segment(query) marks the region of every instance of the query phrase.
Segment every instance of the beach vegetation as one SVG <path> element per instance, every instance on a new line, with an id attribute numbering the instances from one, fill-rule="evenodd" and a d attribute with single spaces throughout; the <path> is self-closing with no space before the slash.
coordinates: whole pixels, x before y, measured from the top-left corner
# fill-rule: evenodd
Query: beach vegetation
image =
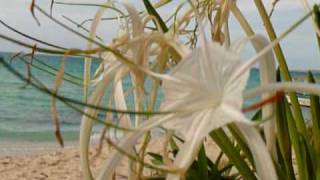
<path id="1" fill-rule="evenodd" d="M 282 1 L 272 1 L 270 11 L 262 0 L 253 1 L 265 30 L 265 35 L 258 34 L 237 5 L 243 1 L 224 0 L 174 1 L 168 0 L 154 1 L 144 0 L 140 3 L 145 7 L 135 7 L 134 3 L 127 2 L 109 1 L 103 4 L 79 3 L 52 1 L 49 13 L 37 5 L 37 1 L 33 0 L 30 6 L 30 12 L 40 26 L 42 21 L 37 18 L 38 13 L 88 42 L 84 49 L 62 47 L 28 35 L 1 21 L 1 24 L 24 37 L 32 40 L 35 44 L 29 44 L 0 33 L 0 38 L 30 49 L 30 54 L 17 53 L 10 59 L 0 59 L 2 68 L 6 68 L 29 86 L 35 88 L 51 97 L 51 107 L 53 127 L 57 141 L 60 145 L 64 145 L 63 137 L 60 131 L 60 120 L 57 101 L 82 114 L 79 141 L 82 174 L 84 179 L 115 179 L 118 165 L 125 160 L 129 165 L 126 177 L 130 179 L 167 179 L 171 180 L 188 179 L 291 179 L 299 179 L 303 180 L 320 179 L 320 106 L 319 102 L 320 90 L 312 72 L 307 73 L 308 82 L 298 82 L 293 80 L 285 56 L 280 42 L 304 22 L 308 20 L 313 24 L 315 37 L 319 43 L 320 6 L 316 4 L 312 6 L 305 0 L 300 1 L 306 12 L 283 32 L 278 33 L 272 23 L 272 14 L 277 11 L 277 5 Z M 96 122 L 103 126 L 99 142 L 113 149 L 97 174 L 94 174 L 90 165 L 89 152 L 92 130 Z M 98 9 L 94 17 L 78 23 L 70 17 L 63 16 L 64 22 L 55 17 L 53 9 L 61 6 L 81 6 Z M 82 57 L 84 66 L 82 78 L 65 71 L 65 63 L 70 56 Z M 112 42 L 105 42 L 97 30 L 103 21 L 113 21 L 118 31 Z M 64 80 L 82 88 L 83 98 L 78 100 L 62 95 L 58 92 Z M 53 67 L 38 60 L 34 53 L 60 54 L 62 59 L 59 68 Z M 303 116 L 298 95 L 302 92 L 308 94 L 311 118 L 309 123 Z M 54 77 L 55 81 L 52 87 L 48 87 L 31 73 L 33 69 L 38 69 Z M 250 69 L 259 66 L 260 85 L 248 89 L 247 85 Z M 229 28 L 229 21 L 233 16 L 238 23 L 238 29 L 246 35 L 240 39 L 234 39 Z M 18 60 L 28 67 L 27 76 L 15 69 L 9 64 L 13 60 Z M 248 59 L 242 58 L 243 47 L 251 45 L 256 52 Z M 160 140 L 160 149 L 156 152 L 150 151 L 152 142 Z M 163 13 L 162 7 L 174 6 L 174 11 Z M 99 66 L 92 73 L 92 64 L 95 59 Z M 209 152 L 210 144 L 215 147 L 216 153 Z M 248 104 L 244 103 L 255 98 L 259 99 Z M 110 10 L 114 16 L 104 16 Z M 255 114 L 252 118 L 247 114 Z M 103 151 L 101 144 L 99 151 Z M 129 85 L 124 85 L 127 80 Z"/>

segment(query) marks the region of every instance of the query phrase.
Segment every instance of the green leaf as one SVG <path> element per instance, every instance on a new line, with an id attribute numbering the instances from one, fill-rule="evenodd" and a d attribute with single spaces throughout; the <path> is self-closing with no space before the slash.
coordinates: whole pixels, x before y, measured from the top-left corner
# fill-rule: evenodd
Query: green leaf
<path id="1" fill-rule="evenodd" d="M 244 179 L 250 180 L 254 180 L 257 179 L 253 172 L 243 158 L 242 158 L 240 153 L 237 148 L 235 148 L 229 138 L 221 128 L 220 129 L 210 132 L 210 136 L 216 143 L 229 159 L 236 167 L 241 175 L 242 175 Z"/>
<path id="2" fill-rule="evenodd" d="M 261 120 L 262 116 L 262 111 L 260 108 L 254 115 L 251 119 L 253 121 L 257 121 Z"/>
<path id="3" fill-rule="evenodd" d="M 320 108 L 319 97 L 314 95 L 310 95 L 310 107 L 312 118 L 312 138 L 315 151 L 318 156 L 320 156 Z M 315 80 L 312 73 L 310 72 L 308 72 L 308 79 L 310 83 L 315 83 Z"/>
<path id="4" fill-rule="evenodd" d="M 286 111 L 285 106 L 285 97 L 280 98 L 276 103 L 276 118 L 277 138 L 277 144 L 279 149 L 279 153 L 278 154 L 279 160 L 283 161 L 282 165 L 280 162 L 280 166 L 284 169 L 285 169 L 286 178 L 289 179 L 295 179 L 295 176 L 292 164 L 292 153 L 291 142 L 288 127 Z M 277 81 L 280 81 L 280 74 L 278 69 L 277 74 Z"/>
<path id="5" fill-rule="evenodd" d="M 320 27 L 320 12 L 319 5 L 316 5 L 316 3 L 313 7 L 313 13 L 315 18 L 314 19 L 315 23 L 319 29 Z"/>
<path id="6" fill-rule="evenodd" d="M 307 171 L 309 178 L 310 179 L 314 179 L 315 175 L 315 171 L 314 160 L 316 159 L 313 159 L 313 154 L 312 150 L 309 145 L 307 141 L 301 136 L 300 135 L 300 139 L 302 146 L 302 153 L 303 157 L 306 161 Z"/>
<path id="7" fill-rule="evenodd" d="M 241 132 L 239 130 L 234 124 L 231 124 L 227 126 L 232 134 L 232 135 L 235 139 L 237 143 L 237 144 L 251 164 L 254 165 L 254 162 L 252 154 L 250 150 L 250 149 L 242 136 Z M 261 116 L 261 110 L 260 110 L 254 115 L 256 116 L 257 114 Z M 261 120 L 261 117 L 260 118 Z"/>
<path id="8" fill-rule="evenodd" d="M 202 145 L 199 152 L 198 157 L 199 174 L 199 177 L 204 180 L 208 180 L 208 167 L 207 158 L 204 145 Z"/>
<path id="9" fill-rule="evenodd" d="M 316 23 L 318 30 L 320 27 L 320 12 L 319 5 L 314 5 L 313 9 L 313 13 L 315 18 L 314 17 L 315 25 Z M 320 49 L 320 38 L 318 34 L 316 32 L 317 42 Z"/>
<path id="10" fill-rule="evenodd" d="M 225 172 L 220 170 L 219 172 L 218 165 L 214 163 L 208 158 L 207 159 L 207 160 L 209 171 L 208 175 L 210 180 L 213 179 L 222 179 L 222 176 L 223 174 Z"/>
<path id="11" fill-rule="evenodd" d="M 163 157 L 159 154 L 150 152 L 146 153 L 153 158 L 151 161 L 153 164 L 158 165 L 163 165 L 164 164 L 163 161 Z"/>
<path id="12" fill-rule="evenodd" d="M 296 157 L 296 163 L 298 171 L 299 177 L 302 180 L 308 180 L 309 178 L 307 167 L 307 163 L 305 157 L 303 156 L 303 152 L 302 147 L 303 149 L 304 144 L 301 144 L 300 138 L 301 136 L 298 131 L 294 121 L 290 106 L 286 99 L 284 99 L 285 104 L 284 102 L 287 118 L 288 128 L 290 137 Z"/>
<path id="13" fill-rule="evenodd" d="M 146 180 L 165 180 L 166 178 L 165 174 L 164 176 L 157 176 L 147 177 Z"/>
<path id="14" fill-rule="evenodd" d="M 159 15 L 155 9 L 149 1 L 150 0 L 143 0 L 143 2 L 146 8 L 147 12 L 151 15 L 155 17 L 158 22 L 160 26 L 162 31 L 164 32 L 168 32 L 168 28 L 165 23 L 162 19 L 160 15 Z M 157 24 L 155 22 L 155 24 L 157 28 Z"/>
<path id="15" fill-rule="evenodd" d="M 320 179 L 320 134 L 320 109 L 319 96 L 311 95 L 310 96 L 310 109 L 312 117 L 312 136 L 313 156 L 312 161 L 313 159 L 315 168 L 314 166 L 315 175 L 316 179 Z M 309 70 L 308 75 L 308 81 L 311 83 L 316 83 L 313 74 Z"/>
<path id="16" fill-rule="evenodd" d="M 301 108 L 297 97 L 296 92 L 289 92 L 288 95 L 291 101 L 293 117 L 292 117 L 295 122 L 297 130 L 305 137 L 306 137 L 307 132 Z M 277 40 L 277 36 L 274 28 L 270 18 L 269 17 L 262 0 L 254 0 L 254 2 L 262 19 L 264 25 L 270 40 L 271 41 Z M 278 43 L 273 49 L 278 62 L 280 71 L 282 75 L 286 81 L 292 81 L 292 77 L 291 76 L 287 65 L 285 56 L 281 47 Z"/>
<path id="17" fill-rule="evenodd" d="M 288 170 L 287 170 L 285 162 L 282 155 L 280 151 L 279 143 L 277 141 L 276 146 L 276 150 L 278 157 L 277 155 L 277 160 L 275 164 L 276 169 L 278 177 L 280 178 L 278 179 L 289 180 L 295 180 L 295 178 L 293 175 L 293 179 L 288 172 Z M 293 174 L 294 176 L 294 173 Z"/>

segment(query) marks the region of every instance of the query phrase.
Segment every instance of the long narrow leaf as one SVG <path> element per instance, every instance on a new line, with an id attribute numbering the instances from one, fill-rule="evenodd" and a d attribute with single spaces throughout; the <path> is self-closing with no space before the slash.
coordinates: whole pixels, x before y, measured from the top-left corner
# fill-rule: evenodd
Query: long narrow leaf
<path id="1" fill-rule="evenodd" d="M 311 95 L 310 96 L 310 100 L 311 104 L 310 108 L 312 117 L 312 128 L 313 144 L 317 154 L 320 156 L 320 105 L 319 100 L 320 100 L 319 96 Z M 310 83 L 316 83 L 312 73 L 310 72 L 308 72 L 308 79 Z"/>
<path id="2" fill-rule="evenodd" d="M 51 106 L 52 120 L 55 127 L 55 136 L 61 147 L 65 146 L 64 145 L 63 137 L 62 137 L 60 129 L 60 124 L 59 115 L 57 109 L 56 100 L 55 96 L 52 96 L 51 102 Z M 56 94 L 58 93 L 58 90 L 61 85 L 63 79 L 64 73 L 64 68 L 65 70 L 64 63 L 66 57 L 63 57 L 63 59 L 61 63 L 60 69 L 57 73 L 55 80 L 53 89 L 53 93 Z"/>
<path id="3" fill-rule="evenodd" d="M 244 159 L 242 159 L 239 151 L 234 147 L 232 143 L 228 137 L 221 128 L 210 133 L 210 136 L 217 144 L 225 154 L 235 166 L 238 170 L 240 174 L 242 174 L 244 178 L 249 180 L 253 180 L 257 179 L 254 174 L 251 170 L 247 164 Z"/>
<path id="4" fill-rule="evenodd" d="M 161 29 L 163 32 L 167 32 L 168 30 L 168 28 L 165 23 L 162 19 L 161 17 L 154 8 L 152 4 L 151 4 L 149 0 L 143 0 L 143 2 L 147 10 L 150 15 L 154 16 L 160 25 Z"/>

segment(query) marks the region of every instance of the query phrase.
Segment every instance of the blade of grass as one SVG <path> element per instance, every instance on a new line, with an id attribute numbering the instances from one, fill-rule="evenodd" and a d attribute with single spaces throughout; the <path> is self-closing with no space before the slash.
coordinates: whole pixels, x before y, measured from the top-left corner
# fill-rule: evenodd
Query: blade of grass
<path id="1" fill-rule="evenodd" d="M 121 11 L 121 10 L 112 6 L 100 4 L 86 3 L 77 3 L 61 2 L 55 2 L 55 4 L 60 5 L 77 6 L 94 7 L 99 7 L 108 8 L 115 11 L 116 12 L 120 14 L 120 16 L 112 17 L 108 18 L 103 18 L 100 20 L 118 20 L 120 18 L 126 18 L 129 16 L 125 14 Z M 95 20 L 93 19 L 87 19 L 83 21 L 78 25 L 80 25 L 82 26 L 86 23 Z"/>
<path id="2" fill-rule="evenodd" d="M 306 138 L 306 128 L 302 114 L 302 113 L 296 94 L 297 93 L 291 92 L 287 94 L 290 96 L 288 97 L 290 97 L 293 110 L 294 118 L 298 131 Z M 274 29 L 269 17 L 263 4 L 261 0 L 254 0 L 254 2 L 257 8 L 263 22 L 268 35 L 271 41 L 277 40 L 277 36 Z M 281 44 L 278 44 L 274 46 L 274 50 L 276 58 L 277 58 L 280 69 L 280 71 L 286 81 L 292 81 L 292 80 L 286 61 L 284 54 L 280 45 Z"/>
<path id="3" fill-rule="evenodd" d="M 35 44 L 32 49 L 30 61 L 30 63 L 26 63 L 27 71 L 27 81 L 24 81 L 27 83 L 21 88 L 26 88 L 29 84 L 31 81 L 32 74 L 31 71 L 32 70 L 31 65 L 33 64 L 33 60 L 35 52 L 37 48 L 37 45 Z"/>
<path id="4" fill-rule="evenodd" d="M 31 4 L 30 5 L 30 11 L 32 15 L 32 16 L 35 20 L 38 26 L 40 26 L 40 23 L 38 19 L 35 15 L 34 9 L 35 5 L 35 0 L 32 0 Z"/>
<path id="5" fill-rule="evenodd" d="M 164 32 L 168 32 L 169 29 L 168 28 L 165 23 L 162 19 L 160 15 L 158 13 L 154 8 L 152 4 L 151 4 L 149 0 L 143 0 L 143 2 L 147 11 L 150 15 L 154 16 L 158 22 L 160 26 L 162 31 Z M 157 24 L 158 23 L 154 22 L 156 27 L 157 27 Z"/>
<path id="6" fill-rule="evenodd" d="M 315 150 L 318 156 L 320 156 L 320 109 L 319 96 L 311 95 L 310 96 L 310 107 L 312 118 L 312 134 L 313 138 L 312 138 L 314 142 L 313 143 Z M 313 74 L 309 70 L 308 75 L 308 79 L 310 83 L 316 83 Z"/>
<path id="7" fill-rule="evenodd" d="M 69 54 L 72 55 L 87 55 L 94 54 L 99 52 L 106 51 L 102 48 L 98 48 L 87 50 L 75 49 L 59 50 L 51 49 L 47 48 L 37 47 L 37 51 L 39 52 L 51 54 L 57 54 L 62 55 L 66 53 L 66 51 L 69 51 Z M 2 34 L 0 34 L 0 38 L 18 45 L 24 47 L 31 49 L 34 48 L 32 47 L 34 46 L 29 44 L 18 40 L 7 36 Z"/>
<path id="8" fill-rule="evenodd" d="M 242 173 L 243 178 L 249 180 L 253 180 L 257 179 L 254 174 L 249 167 L 245 161 L 241 156 L 239 151 L 234 147 L 232 143 L 228 137 L 222 129 L 218 129 L 210 133 L 210 136 L 221 149 L 230 160 L 235 166 L 238 170 L 241 175 Z"/>
<path id="9" fill-rule="evenodd" d="M 58 110 L 57 111 L 56 98 L 53 96 L 52 95 L 51 102 L 51 106 L 52 120 L 55 127 L 55 136 L 61 147 L 64 147 L 64 143 L 62 135 L 60 129 L 60 120 Z M 62 60 L 60 67 L 60 70 L 57 72 L 56 77 L 54 82 L 53 93 L 56 94 L 58 93 L 59 88 L 61 85 L 64 75 L 64 68 L 65 70 L 64 64 L 65 58 L 68 56 L 66 55 L 65 55 Z"/>
<path id="10" fill-rule="evenodd" d="M 278 177 L 280 178 L 278 179 L 290 180 L 290 176 L 287 176 L 287 171 L 284 160 L 281 154 L 278 141 L 277 140 L 276 144 L 277 162 L 276 160 L 275 165 Z"/>
<path id="11" fill-rule="evenodd" d="M 34 63 L 30 64 L 32 67 L 46 73 L 52 76 L 56 75 L 56 72 L 58 71 L 53 71 L 46 68 L 44 68 Z M 78 81 L 78 82 L 73 80 L 66 77 L 62 78 L 67 82 L 69 82 L 70 83 L 81 87 L 82 85 L 82 83 Z M 21 57 L 18 58 L 24 63 L 29 64 L 26 60 L 27 59 L 25 59 Z"/>
<path id="12" fill-rule="evenodd" d="M 286 112 L 288 127 L 290 139 L 292 143 L 295 154 L 296 159 L 297 163 L 297 167 L 299 176 L 299 179 L 304 180 L 308 180 L 309 178 L 308 172 L 306 159 L 303 156 L 303 152 L 302 147 L 303 149 L 303 144 L 301 144 L 300 138 L 301 136 L 297 129 L 296 125 L 294 121 L 293 116 L 291 111 L 290 106 L 286 99 L 283 99 Z"/>
<path id="13" fill-rule="evenodd" d="M 198 161 L 197 161 L 199 168 L 199 172 L 198 170 L 199 176 L 199 178 L 200 176 L 202 180 L 208 180 L 208 166 L 206 153 L 204 145 L 202 145 L 199 151 L 198 157 Z"/>
<path id="14" fill-rule="evenodd" d="M 0 23 L 7 28 L 12 31 L 16 33 L 21 35 L 22 36 L 35 41 L 42 44 L 52 47 L 63 50 L 66 50 L 66 48 L 50 43 L 44 41 L 39 39 L 26 34 L 20 31 L 4 22 L 5 21 L 0 20 Z"/>
<path id="15" fill-rule="evenodd" d="M 316 157 L 314 156 L 314 152 L 309 143 L 301 136 L 300 137 L 300 142 L 302 145 L 302 155 L 305 160 L 306 160 L 307 165 L 307 172 L 310 180 L 311 179 L 315 179 L 315 173 L 316 169 L 315 162 Z"/>
<path id="16" fill-rule="evenodd" d="M 71 23 L 75 25 L 79 28 L 89 33 L 90 31 L 82 25 L 78 23 L 70 18 L 64 15 L 62 15 L 62 17 Z M 102 42 L 103 42 L 103 39 L 97 35 L 96 34 L 96 38 Z"/>
<path id="17" fill-rule="evenodd" d="M 234 124 L 230 124 L 229 126 L 228 124 L 228 128 L 232 134 L 232 135 L 235 139 L 237 143 L 237 144 L 243 152 L 245 156 L 249 161 L 252 165 L 254 165 L 254 161 L 253 158 L 252 153 L 251 153 L 249 148 L 245 142 L 244 139 L 241 134 L 239 130 Z"/>
<path id="18" fill-rule="evenodd" d="M 80 6 L 85 6 L 98 7 L 102 7 L 104 6 L 100 4 L 88 3 L 79 3 L 61 2 L 55 2 L 55 4 L 62 5 Z M 110 8 L 114 8 L 115 11 L 119 11 L 118 13 L 122 14 L 120 16 L 106 17 L 101 19 L 101 21 L 116 20 L 126 18 L 129 16 L 124 14 L 120 11 L 121 10 L 115 8 L 111 6 L 110 7 Z M 173 0 L 164 0 L 166 1 L 161 1 L 156 4 L 155 7 L 161 7 L 166 4 L 172 1 Z M 93 21 L 92 17 L 91 19 L 87 19 L 81 22 L 79 25 L 83 26 L 84 25 L 88 22 Z M 141 14 L 144 12 L 142 11 L 138 13 Z M 109 8 L 109 6 L 105 6 L 105 8 Z"/>
<path id="19" fill-rule="evenodd" d="M 314 152 L 315 174 L 315 179 L 320 179 L 320 105 L 319 100 L 320 100 L 319 96 L 311 95 L 310 96 L 310 101 L 311 105 L 310 108 L 312 120 L 312 143 Z M 308 75 L 308 79 L 310 83 L 316 83 L 313 74 L 309 70 Z"/>
<path id="20" fill-rule="evenodd" d="M 43 61 L 42 59 L 35 57 L 34 58 L 34 63 L 32 64 L 39 64 L 40 66 L 44 66 L 44 67 L 49 69 L 55 72 L 56 72 L 59 70 L 53 66 L 48 64 L 44 62 Z M 65 76 L 67 76 L 71 79 L 75 80 L 76 81 L 83 81 L 83 79 L 82 78 L 67 72 L 65 72 Z"/>
<path id="21" fill-rule="evenodd" d="M 281 98 L 276 104 L 276 120 L 277 126 L 276 124 L 277 130 L 277 138 L 279 150 L 280 151 L 278 155 L 279 158 L 283 159 L 285 172 L 288 179 L 290 179 L 294 180 L 295 176 L 292 164 L 291 142 L 288 130 L 288 125 L 286 120 L 287 118 L 285 109 L 284 98 Z"/>
<path id="22" fill-rule="evenodd" d="M 53 7 L 55 0 L 51 0 L 50 7 L 50 16 L 52 16 L 53 8 Z"/>
<path id="23" fill-rule="evenodd" d="M 292 164 L 292 153 L 291 142 L 288 127 L 285 105 L 284 98 L 286 97 L 281 97 L 276 103 L 276 117 L 277 139 L 279 150 L 278 157 L 282 159 L 283 161 L 284 168 L 286 173 L 286 178 L 291 180 L 295 180 L 295 176 L 294 171 Z M 280 72 L 278 68 L 277 73 L 277 82 L 281 81 Z"/>
<path id="24" fill-rule="evenodd" d="M 319 29 L 320 27 L 320 10 L 319 5 L 314 5 L 313 10 L 314 14 L 314 18 L 315 24 Z M 316 33 L 317 42 L 320 49 L 320 36 Z"/>

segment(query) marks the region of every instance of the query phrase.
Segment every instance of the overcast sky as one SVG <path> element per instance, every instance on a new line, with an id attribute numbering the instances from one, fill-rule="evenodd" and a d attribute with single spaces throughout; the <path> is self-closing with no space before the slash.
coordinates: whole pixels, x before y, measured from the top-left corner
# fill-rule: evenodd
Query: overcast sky
<path id="1" fill-rule="evenodd" d="M 40 28 L 32 17 L 29 8 L 31 0 L 0 0 L 0 20 L 4 21 L 19 30 L 29 35 L 34 36 L 46 41 L 66 47 L 78 48 L 82 48 L 86 46 L 86 41 L 62 28 L 47 18 L 36 12 L 41 24 Z M 285 54 L 288 60 L 289 66 L 294 69 L 320 69 L 320 59 L 318 47 L 316 45 L 315 36 L 311 26 L 311 21 L 307 21 L 286 39 L 282 43 Z M 297 0 L 280 0 L 272 20 L 276 29 L 278 34 L 284 31 L 305 13 L 301 3 Z M 70 6 L 54 5 L 53 16 L 67 23 L 61 16 L 64 15 L 69 17 L 78 22 L 94 16 L 97 8 L 89 7 Z M 238 4 L 245 14 L 254 28 L 260 33 L 264 33 L 262 24 L 257 13 L 252 0 L 238 0 Z M 114 22 L 104 22 L 98 32 L 107 42 L 117 31 L 116 26 L 113 25 Z M 25 49 L 13 44 L 0 39 L 0 51 L 20 51 Z M 237 23 L 231 18 L 230 26 L 234 38 L 241 38 L 243 35 Z M 27 42 L 31 42 L 9 31 L 0 24 L 0 33 Z M 65 2 L 74 2 L 101 3 L 107 0 L 59 0 Z M 48 11 L 50 6 L 50 0 L 37 0 L 36 2 L 43 8 Z M 161 13 L 168 13 L 176 5 L 172 3 L 173 4 L 160 9 Z M 139 9 L 143 8 L 141 0 L 131 1 Z M 254 55 L 247 52 L 246 56 Z M 311 3 L 318 0 L 312 0 Z M 112 15 L 107 13 L 106 16 Z M 76 27 L 69 24 L 70 25 L 76 29 Z M 269 0 L 264 2 L 271 2 Z"/>

